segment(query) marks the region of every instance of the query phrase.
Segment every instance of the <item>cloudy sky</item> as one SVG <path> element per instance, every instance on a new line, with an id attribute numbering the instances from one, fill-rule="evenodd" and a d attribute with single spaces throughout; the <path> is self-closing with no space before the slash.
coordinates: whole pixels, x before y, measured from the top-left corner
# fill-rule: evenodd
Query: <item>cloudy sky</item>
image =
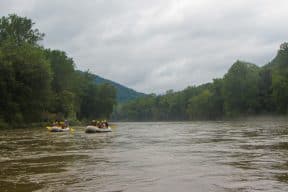
<path id="1" fill-rule="evenodd" d="M 150 93 L 163 93 L 169 89 L 180 90 L 188 86 L 210 82 L 214 78 L 222 77 L 237 59 L 252 62 L 260 66 L 270 61 L 275 55 L 280 43 L 287 41 L 288 29 L 287 21 L 288 17 L 288 0 L 170 0 L 38 0 L 0 0 L 0 15 L 5 16 L 12 12 L 30 18 L 36 23 L 35 27 L 46 34 L 45 39 L 42 43 L 46 48 L 59 49 L 64 51 L 75 60 L 77 69 L 86 70 L 122 84 L 141 92 Z"/>

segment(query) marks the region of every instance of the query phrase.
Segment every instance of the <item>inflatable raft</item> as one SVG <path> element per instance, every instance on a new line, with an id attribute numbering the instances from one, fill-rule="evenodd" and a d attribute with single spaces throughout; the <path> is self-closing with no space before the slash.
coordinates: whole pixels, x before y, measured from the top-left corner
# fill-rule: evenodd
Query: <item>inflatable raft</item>
<path id="1" fill-rule="evenodd" d="M 57 127 L 58 126 L 54 126 L 50 127 L 45 127 L 51 132 L 66 132 L 70 131 L 70 128 L 69 127 L 65 128 Z"/>
<path id="2" fill-rule="evenodd" d="M 111 127 L 105 128 L 100 128 L 96 126 L 94 126 L 90 125 L 86 127 L 85 132 L 88 133 L 96 133 L 107 132 L 111 132 L 112 131 Z"/>

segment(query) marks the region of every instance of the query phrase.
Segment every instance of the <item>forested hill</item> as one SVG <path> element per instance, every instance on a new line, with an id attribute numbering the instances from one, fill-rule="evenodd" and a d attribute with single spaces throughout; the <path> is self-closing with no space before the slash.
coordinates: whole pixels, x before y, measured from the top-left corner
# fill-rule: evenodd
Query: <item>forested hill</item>
<path id="1" fill-rule="evenodd" d="M 262 114 L 288 114 L 288 43 L 282 43 L 275 58 L 269 63 L 261 67 L 254 64 L 242 61 L 236 61 L 230 68 L 223 78 L 214 79 L 213 82 L 204 84 L 199 86 L 191 86 L 182 91 L 176 92 L 170 91 L 166 94 L 161 96 L 152 95 L 132 101 L 118 107 L 112 116 L 117 120 L 140 121 L 153 121 L 182 120 L 217 119 Z"/>
<path id="2" fill-rule="evenodd" d="M 142 97 L 146 95 L 143 93 L 138 92 L 134 90 L 120 84 L 107 79 L 105 79 L 97 75 L 94 75 L 96 84 L 103 84 L 107 83 L 113 86 L 116 90 L 116 99 L 118 103 L 122 103 L 136 99 L 140 97 Z"/>

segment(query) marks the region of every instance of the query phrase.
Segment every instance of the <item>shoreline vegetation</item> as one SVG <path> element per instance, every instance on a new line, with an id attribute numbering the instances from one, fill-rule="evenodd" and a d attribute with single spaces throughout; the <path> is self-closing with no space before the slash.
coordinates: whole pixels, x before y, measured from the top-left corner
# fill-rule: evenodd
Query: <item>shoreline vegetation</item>
<path id="1" fill-rule="evenodd" d="M 6 17 L 4 15 L 0 20 L 0 93 L 1 97 L 0 104 L 0 128 L 27 127 L 35 125 L 46 125 L 57 120 L 62 120 L 67 119 L 73 124 L 78 124 L 82 122 L 86 122 L 92 119 L 108 119 L 116 102 L 116 92 L 114 87 L 109 84 L 105 84 L 97 85 L 93 74 L 76 70 L 74 62 L 64 51 L 47 49 L 38 43 L 44 38 L 44 34 L 33 28 L 34 23 L 29 19 L 25 17 L 20 17 L 14 14 L 11 14 Z"/>
<path id="2" fill-rule="evenodd" d="M 213 82 L 195 86 L 188 87 L 182 91 L 175 92 L 172 90 L 167 91 L 164 95 L 158 95 L 152 94 L 117 106 L 112 115 L 114 120 L 119 121 L 180 121 L 203 120 L 213 120 L 230 119 L 251 116 L 266 115 L 287 116 L 288 112 L 288 43 L 285 42 L 281 44 L 276 56 L 272 61 L 261 67 L 251 63 L 237 60 L 230 68 L 223 78 L 214 79 Z"/>
<path id="3" fill-rule="evenodd" d="M 64 51 L 45 48 L 38 43 L 44 38 L 44 34 L 32 27 L 36 24 L 26 17 L 20 17 L 11 13 L 8 17 L 3 16 L 0 21 L 0 128 L 45 126 L 56 119 L 61 120 L 68 119 L 72 125 L 81 125 L 93 119 L 110 119 L 114 121 L 178 121 L 211 120 L 232 119 L 250 116 L 273 115 L 287 116 L 288 110 L 288 43 L 282 43 L 275 58 L 267 64 L 260 67 L 251 63 L 237 60 L 222 78 L 215 79 L 210 83 L 188 87 L 182 91 L 175 92 L 171 89 L 163 95 L 150 94 L 124 103 L 116 103 L 116 89 L 110 84 L 97 85 L 93 74 L 76 70 L 74 61 Z"/>

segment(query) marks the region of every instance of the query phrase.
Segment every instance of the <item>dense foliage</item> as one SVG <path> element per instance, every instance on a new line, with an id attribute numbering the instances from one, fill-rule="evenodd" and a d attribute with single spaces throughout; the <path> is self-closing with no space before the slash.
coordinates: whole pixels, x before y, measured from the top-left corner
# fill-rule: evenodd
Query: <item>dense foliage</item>
<path id="1" fill-rule="evenodd" d="M 229 117 L 235 117 L 248 115 L 265 114 L 288 114 L 288 43 L 282 43 L 276 57 L 269 64 L 259 67 L 253 64 L 241 61 L 236 61 L 222 79 L 214 79 L 213 82 L 198 86 L 189 87 L 182 91 L 178 92 L 169 91 L 164 95 L 160 96 L 152 95 L 129 102 L 118 106 L 114 111 L 113 118 L 117 120 L 142 121 L 186 120 L 205 119 L 211 120 Z"/>
<path id="2" fill-rule="evenodd" d="M 36 122 L 51 121 L 57 119 L 81 120 L 85 119 L 102 118 L 109 118 L 115 103 L 116 93 L 114 88 L 107 84 L 100 85 L 96 85 L 94 78 L 87 72 L 80 72 L 75 70 L 75 65 L 72 59 L 67 56 L 65 52 L 57 50 L 52 50 L 41 47 L 38 43 L 45 36 L 37 29 L 33 29 L 34 23 L 28 18 L 15 15 L 0 18 L 0 116 L 0 127 L 14 127 L 28 125 Z"/>

